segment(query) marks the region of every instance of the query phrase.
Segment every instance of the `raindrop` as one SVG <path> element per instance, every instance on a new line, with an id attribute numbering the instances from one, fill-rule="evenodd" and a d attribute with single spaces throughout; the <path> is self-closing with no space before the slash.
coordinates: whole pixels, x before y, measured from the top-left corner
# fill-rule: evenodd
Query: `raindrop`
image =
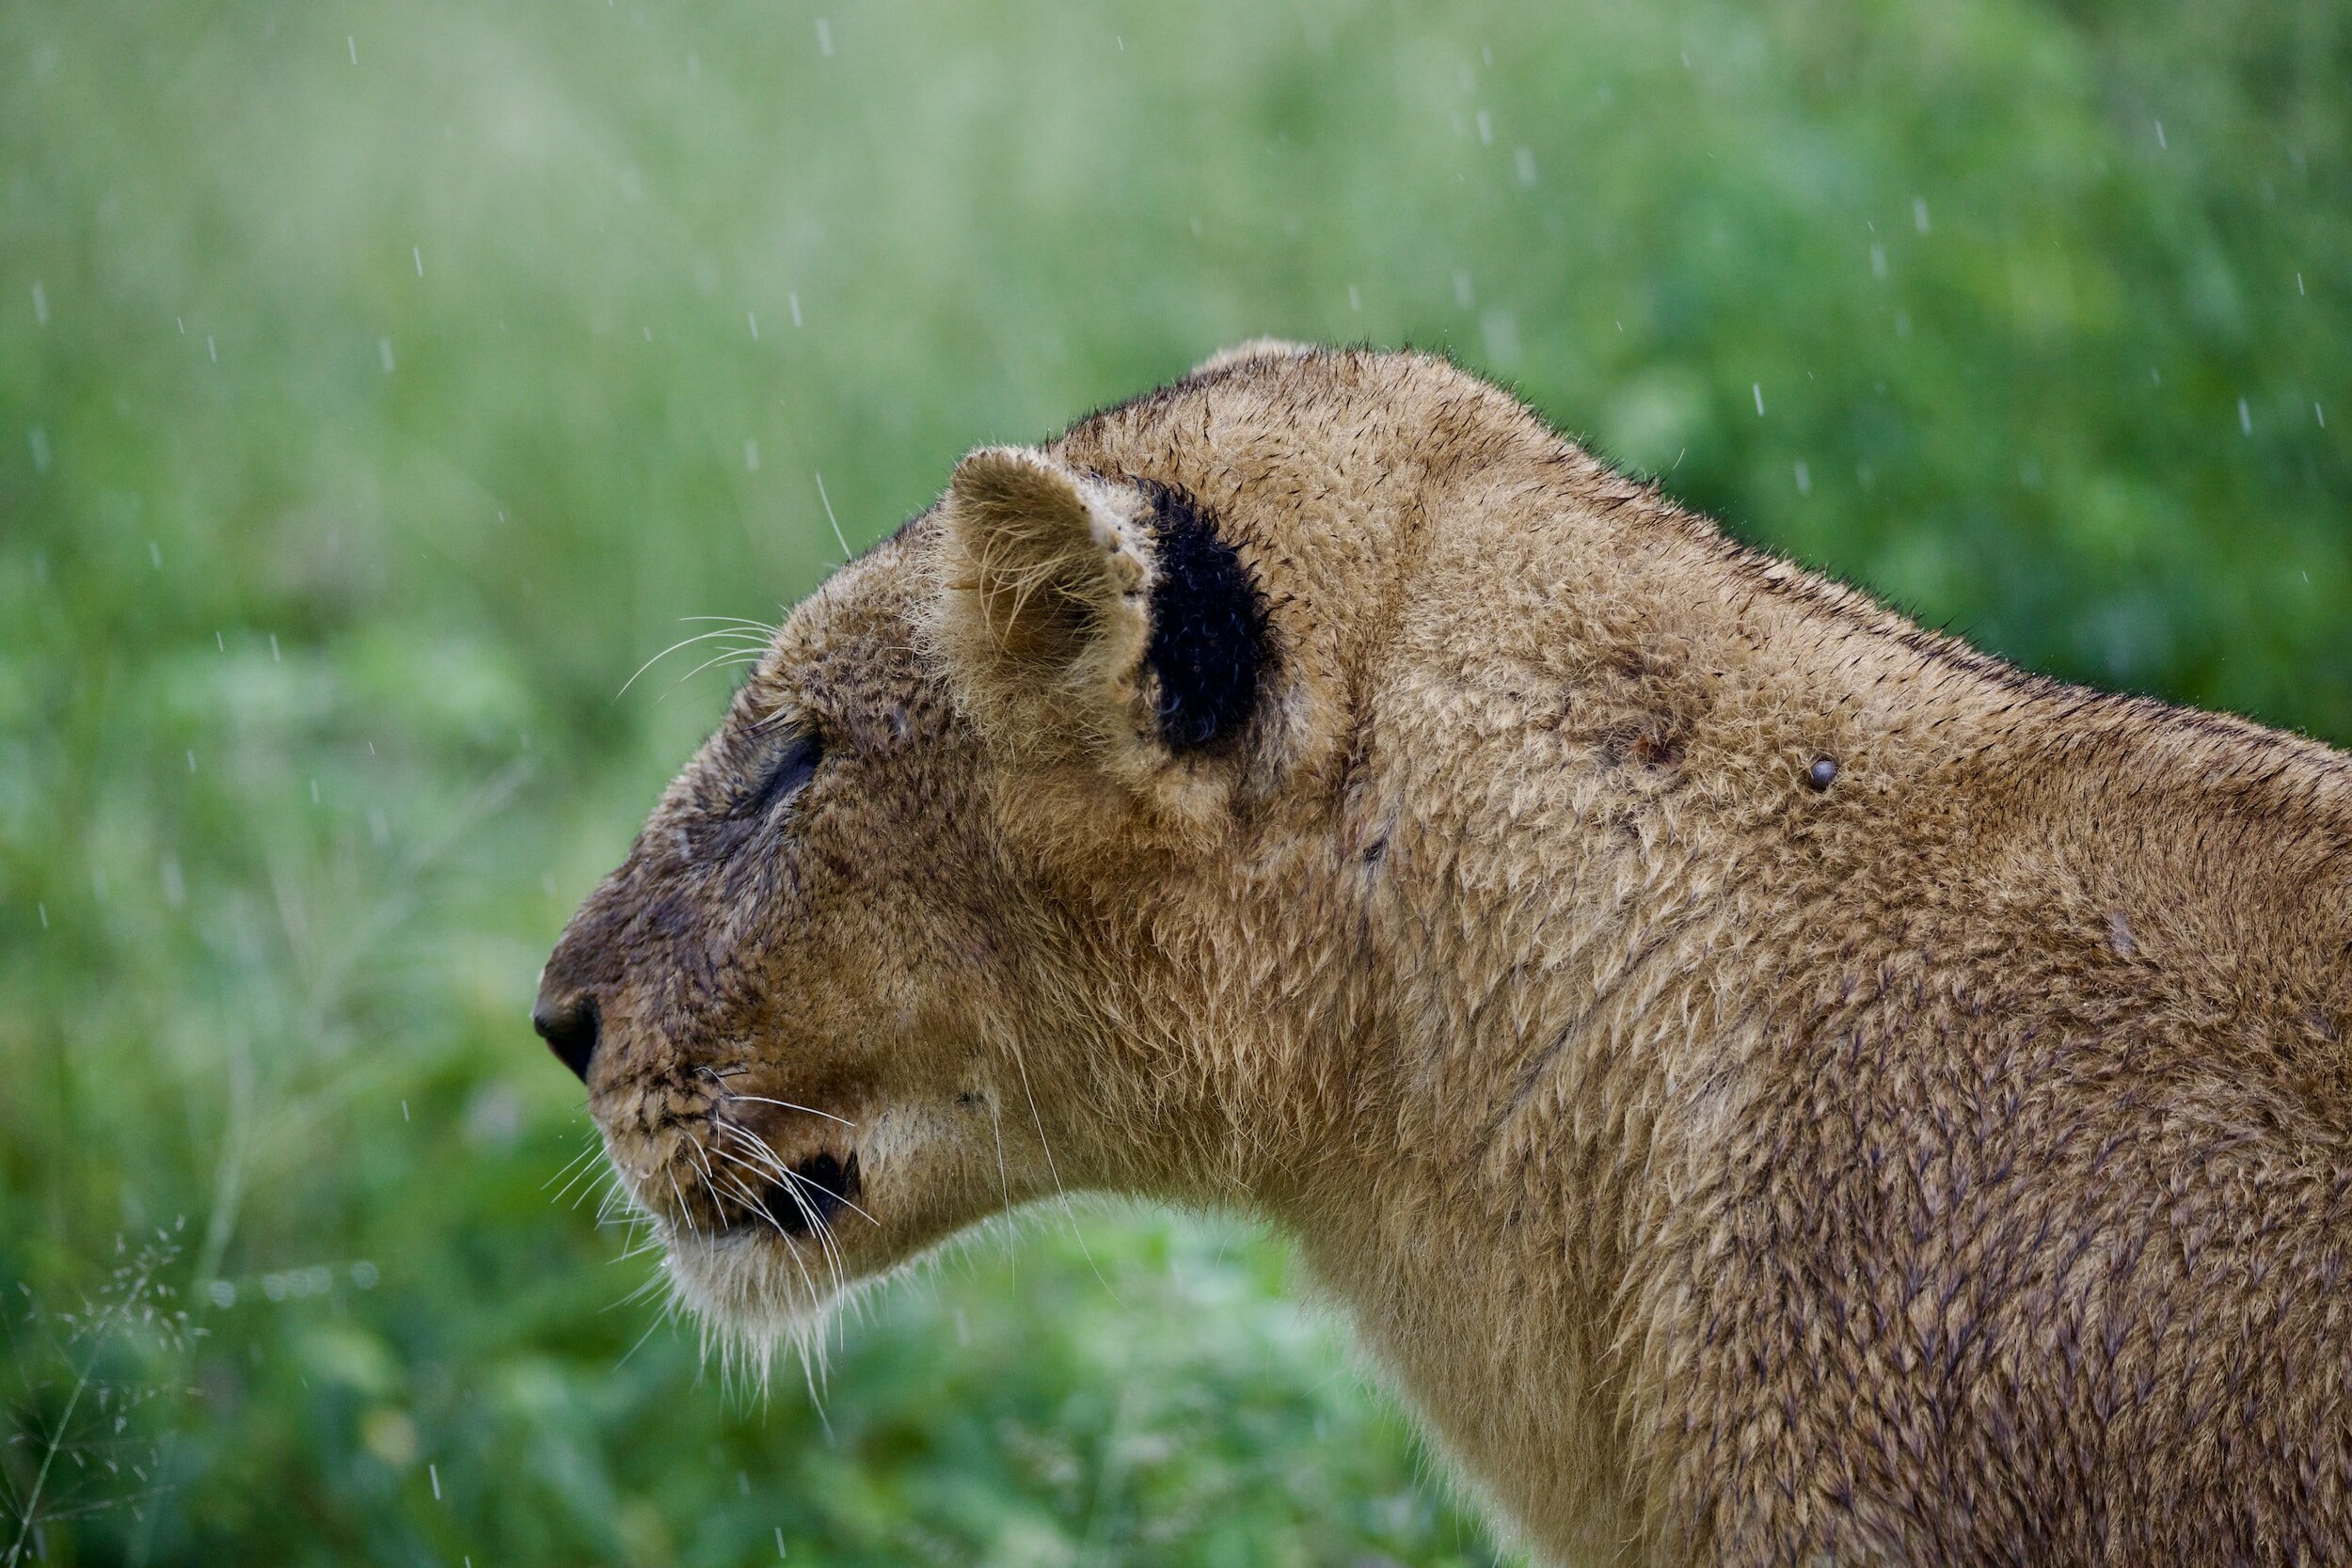
<path id="1" fill-rule="evenodd" d="M 230 1281 L 223 1279 L 214 1279 L 207 1285 L 207 1294 L 212 1304 L 216 1307 L 225 1309 L 234 1307 L 237 1297 L 235 1286 Z"/>
<path id="2" fill-rule="evenodd" d="M 31 427 L 28 434 L 31 458 L 37 475 L 45 475 L 50 467 L 52 455 L 49 440 L 44 427 L 37 424 Z"/>
<path id="3" fill-rule="evenodd" d="M 1522 184 L 1532 187 L 1536 184 L 1538 180 L 1536 165 L 1532 148 L 1523 145 L 1517 148 L 1514 155 L 1517 177 Z"/>
<path id="4" fill-rule="evenodd" d="M 314 777 L 310 780 L 310 792 L 312 802 L 315 806 L 320 803 L 321 798 L 319 784 L 317 779 Z"/>
<path id="5" fill-rule="evenodd" d="M 1491 145 L 1493 141 L 1493 133 L 1491 118 L 1488 111 L 1482 109 L 1477 111 L 1475 119 L 1480 141 L 1482 145 Z"/>
<path id="6" fill-rule="evenodd" d="M 37 902 L 37 911 L 40 927 L 43 931 L 49 929 L 49 920 L 46 911 L 45 902 Z"/>
<path id="7" fill-rule="evenodd" d="M 216 646 L 219 651 L 225 654 L 225 635 L 216 629 L 215 637 L 216 641 Z"/>
<path id="8" fill-rule="evenodd" d="M 347 43 L 351 64 L 355 66 L 358 64 L 356 42 L 356 35 L 347 35 Z"/>
<path id="9" fill-rule="evenodd" d="M 409 1102 L 404 1098 L 401 1102 L 404 1118 L 405 1122 L 411 1120 Z"/>
<path id="10" fill-rule="evenodd" d="M 154 569 L 160 570 L 163 564 L 159 543 L 151 540 L 149 549 L 151 564 Z"/>
<path id="11" fill-rule="evenodd" d="M 44 326 L 48 324 L 49 316 L 48 305 L 42 283 L 37 280 L 31 286 L 31 299 L 38 325 Z"/>
<path id="12" fill-rule="evenodd" d="M 350 1277 L 354 1286 L 362 1291 L 373 1290 L 380 1278 L 378 1268 L 373 1261 L 362 1259 L 353 1264 L 350 1269 Z"/>
<path id="13" fill-rule="evenodd" d="M 747 438 L 744 442 L 744 459 L 746 470 L 755 472 L 759 467 L 759 454 L 755 439 Z"/>
<path id="14" fill-rule="evenodd" d="M 2156 142 L 2160 150 L 2168 150 L 2168 144 L 2162 119 L 2158 118 L 2153 119 Z"/>
<path id="15" fill-rule="evenodd" d="M 1351 284 L 1347 288 L 1347 296 L 1351 311 L 1360 312 L 1362 306 L 1360 291 L 1357 285 Z"/>
<path id="16" fill-rule="evenodd" d="M 2325 429 L 2325 422 L 2324 410 L 2320 403 L 2315 401 L 2312 405 L 2315 419 L 2320 428 Z"/>
<path id="17" fill-rule="evenodd" d="M 1873 243 L 1869 248 L 1870 266 L 1875 278 L 1883 279 L 1887 277 L 1888 269 L 1883 245 Z"/>
<path id="18" fill-rule="evenodd" d="M 2238 420 L 2243 434 L 2250 436 L 2251 431 L 2250 408 L 2247 399 L 2242 396 L 2237 401 Z"/>
<path id="19" fill-rule="evenodd" d="M 163 895 L 167 906 L 175 911 L 185 904 L 186 892 L 183 869 L 175 855 L 167 852 L 160 858 L 158 872 Z"/>
<path id="20" fill-rule="evenodd" d="M 2307 295 L 2303 273 L 2299 270 L 2295 274 L 2298 292 L 2298 295 Z"/>
<path id="21" fill-rule="evenodd" d="M 1801 496 L 1809 496 L 1812 487 L 1808 466 L 1804 460 L 1797 460 L 1794 464 L 1794 476 L 1797 488 Z"/>
<path id="22" fill-rule="evenodd" d="M 1931 231 L 1931 221 L 1928 202 L 1923 196 L 1914 197 L 1913 205 L 1913 213 L 1915 227 L 1917 232 L 1924 235 Z"/>
<path id="23" fill-rule="evenodd" d="M 273 663 L 282 662 L 278 641 L 276 633 L 271 633 L 268 638 Z"/>
<path id="24" fill-rule="evenodd" d="M 829 59 L 834 54 L 834 44 L 828 19 L 821 17 L 815 19 L 815 30 L 820 55 Z"/>
<path id="25" fill-rule="evenodd" d="M 1752 384 L 1755 404 L 1758 417 L 1763 417 L 1765 413 L 1765 403 L 1759 382 Z"/>
<path id="26" fill-rule="evenodd" d="M 803 323 L 801 305 L 796 293 L 787 292 L 787 304 L 793 326 L 797 329 L 801 327 Z"/>
<path id="27" fill-rule="evenodd" d="M 1906 338 L 1910 335 L 1912 327 L 1911 320 L 1906 311 L 1898 311 L 1895 316 L 1895 325 L 1898 336 Z"/>
<path id="28" fill-rule="evenodd" d="M 747 321 L 752 340 L 756 342 L 759 339 L 759 331 L 755 313 L 747 311 Z"/>
<path id="29" fill-rule="evenodd" d="M 185 752 L 186 766 L 189 773 L 194 774 L 197 770 L 197 762 L 193 752 L 191 748 Z"/>
<path id="30" fill-rule="evenodd" d="M 775 1537 L 779 1559 L 784 1560 L 787 1556 L 785 1543 L 780 1527 L 775 1527 Z"/>
<path id="31" fill-rule="evenodd" d="M 395 359 L 392 346 L 389 338 L 379 338 L 378 346 L 382 371 L 389 375 L 395 371 Z"/>
<path id="32" fill-rule="evenodd" d="M 209 356 L 212 362 L 216 363 L 218 358 L 215 340 L 214 336 L 208 334 L 206 340 Z"/>
<path id="33" fill-rule="evenodd" d="M 421 278 L 424 275 L 424 268 L 421 259 L 421 246 L 412 246 L 412 255 L 417 274 Z"/>
<path id="34" fill-rule="evenodd" d="M 1471 274 L 1467 270 L 1456 270 L 1453 276 L 1454 291 L 1458 305 L 1465 309 L 1474 308 L 1475 296 Z"/>
<path id="35" fill-rule="evenodd" d="M 1480 323 L 1483 344 L 1489 360 L 1501 365 L 1516 363 L 1519 356 L 1519 337 L 1515 313 L 1509 310 L 1498 309 L 1482 313 Z"/>
<path id="36" fill-rule="evenodd" d="M 428 1472 L 434 1498 L 437 1501 L 441 1500 L 442 1494 L 437 1475 L 437 1465 L 428 1463 Z"/>

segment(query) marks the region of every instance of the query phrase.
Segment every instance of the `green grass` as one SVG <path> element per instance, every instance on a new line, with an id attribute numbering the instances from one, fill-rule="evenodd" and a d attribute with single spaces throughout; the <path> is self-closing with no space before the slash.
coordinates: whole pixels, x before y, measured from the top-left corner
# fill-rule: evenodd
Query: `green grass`
<path id="1" fill-rule="evenodd" d="M 2352 739 L 2352 13 L 2321 0 L 2147 7 L 1991 0 L 1416 8 L 1364 3 L 932 7 L 416 0 L 295 5 L 25 0 L 0 12 L 0 1229 L 8 1330 L 0 1549 L 57 1562 L 715 1563 L 1481 1563 L 1498 1550 L 1294 1290 L 1280 1243 L 1224 1221 L 1140 1213 L 1046 1219 L 883 1291 L 843 1337 L 825 1393 L 728 1391 L 636 1290 L 652 1267 L 548 1185 L 587 1136 L 577 1092 L 524 1025 L 539 959 L 723 702 L 725 676 L 672 659 L 616 701 L 624 678 L 700 613 L 771 617 L 838 559 L 817 474 L 855 547 L 925 503 L 966 447 L 1038 436 L 1251 333 L 1446 347 L 1746 535 L 1851 577 L 2031 666 Z"/>

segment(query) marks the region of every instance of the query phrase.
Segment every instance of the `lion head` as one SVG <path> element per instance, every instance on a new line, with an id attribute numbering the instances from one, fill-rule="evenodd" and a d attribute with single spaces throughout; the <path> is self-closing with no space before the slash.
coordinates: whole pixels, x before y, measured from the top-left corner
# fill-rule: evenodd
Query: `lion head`
<path id="1" fill-rule="evenodd" d="M 1375 1024 L 1331 953 L 1362 935 L 1353 885 L 1379 854 L 1378 809 L 1343 788 L 1360 661 L 1353 610 L 1398 523 L 1359 504 L 1379 463 L 1377 395 L 1308 450 L 1275 438 L 1317 384 L 1438 372 L 1463 390 L 1506 400 L 1432 360 L 1314 355 L 1268 343 L 1219 357 L 1174 388 L 1089 420 L 1042 449 L 988 448 L 964 458 L 941 501 L 840 571 L 790 614 L 710 739 L 667 790 L 625 860 L 576 913 L 545 970 L 533 1024 L 582 1080 L 612 1164 L 660 1236 L 686 1299 L 754 1340 L 805 1323 L 840 1291 L 986 1217 L 1059 1191 L 1100 1188 L 1230 1198 L 1298 1180 L 1351 1099 L 1350 1051 Z M 1329 1049 L 1309 1057 L 1290 1044 L 1302 1030 Z"/>

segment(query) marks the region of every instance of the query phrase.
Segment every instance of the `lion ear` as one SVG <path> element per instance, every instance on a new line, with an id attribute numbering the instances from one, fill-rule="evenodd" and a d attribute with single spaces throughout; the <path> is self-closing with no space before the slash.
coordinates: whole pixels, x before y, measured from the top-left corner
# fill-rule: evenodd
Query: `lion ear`
<path id="1" fill-rule="evenodd" d="M 965 705 L 983 727 L 1041 763 L 1088 761 L 1136 783 L 1237 735 L 1248 723 L 1268 654 L 1267 620 L 1254 579 L 1202 509 L 1171 486 L 1081 474 L 1047 453 L 1028 449 L 992 448 L 975 451 L 957 467 L 945 506 L 941 581 L 932 612 L 932 641 Z"/>

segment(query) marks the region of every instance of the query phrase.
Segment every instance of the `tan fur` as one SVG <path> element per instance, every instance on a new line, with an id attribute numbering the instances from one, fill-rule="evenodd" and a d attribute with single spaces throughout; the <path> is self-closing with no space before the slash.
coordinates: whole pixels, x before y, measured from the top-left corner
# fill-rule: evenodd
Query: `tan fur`
<path id="1" fill-rule="evenodd" d="M 2352 1560 L 2352 761 L 2302 738 L 2025 675 L 1820 578 L 1739 547 L 1652 489 L 1612 473 L 1501 391 L 1431 357 L 1265 345 L 1081 424 L 1038 451 L 976 453 L 944 499 L 810 599 L 549 962 L 549 996 L 596 995 L 607 1020 L 591 1094 L 610 1148 L 698 1306 L 756 1335 L 805 1320 L 845 1277 L 871 1276 L 979 1219 L 1067 1187 L 1242 1207 L 1280 1223 L 1460 1468 L 1549 1560 L 1739 1563 L 2275 1563 Z M 1178 756 L 1156 741 L 1141 650 L 1155 561 L 1135 480 L 1183 486 L 1261 584 L 1279 652 L 1240 743 Z M 825 1247 L 782 1236 L 703 1177 L 750 1137 L 783 1164 L 855 1149 L 863 1186 Z M 775 736 L 805 723 L 825 735 L 826 760 L 797 800 L 745 823 Z"/>

